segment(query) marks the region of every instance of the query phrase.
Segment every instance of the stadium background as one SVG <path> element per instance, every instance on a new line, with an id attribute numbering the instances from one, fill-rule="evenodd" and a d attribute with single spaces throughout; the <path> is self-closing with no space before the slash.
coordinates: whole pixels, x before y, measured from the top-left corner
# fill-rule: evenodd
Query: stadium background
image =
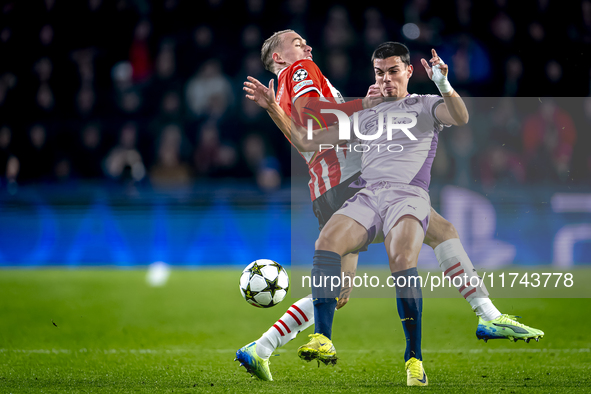
<path id="1" fill-rule="evenodd" d="M 459 0 L 449 4 L 419 0 L 376 5 L 331 5 L 301 0 L 278 2 L 251 0 L 241 3 L 219 0 L 199 2 L 167 0 L 162 2 L 93 0 L 81 2 L 47 0 L 24 3 L 6 1 L 1 8 L 0 45 L 0 266 L 82 265 L 144 265 L 156 261 L 193 266 L 220 264 L 240 265 L 265 256 L 286 263 L 290 258 L 290 203 L 301 204 L 306 219 L 301 226 L 314 226 L 306 196 L 291 202 L 290 184 L 306 180 L 290 178 L 292 149 L 263 112 L 243 96 L 242 84 L 248 74 L 266 82 L 273 76 L 263 69 L 258 55 L 263 40 L 277 30 L 293 27 L 312 44 L 315 61 L 344 96 L 363 96 L 373 78 L 367 59 L 376 45 L 389 39 L 405 42 L 410 48 L 415 69 L 410 88 L 419 93 L 437 93 L 418 62 L 434 47 L 450 65 L 452 85 L 466 97 L 506 97 L 489 121 L 454 129 L 441 139 L 433 172 L 432 198 L 434 206 L 449 216 L 441 197 L 446 184 L 471 190 L 487 200 L 498 220 L 492 231 L 516 253 L 507 263 L 533 264 L 591 262 L 589 243 L 589 194 L 575 195 L 577 209 L 559 211 L 551 202 L 556 193 L 588 193 L 591 176 L 591 133 L 590 71 L 584 49 L 591 43 L 591 3 L 535 0 L 524 2 Z M 458 226 L 470 254 L 479 249 L 478 212 L 449 218 Z M 554 259 L 556 236 L 566 225 L 579 236 L 568 239 L 573 257 L 561 263 Z M 310 250 L 315 232 L 310 230 L 301 248 L 304 257 Z M 379 258 L 369 253 L 368 262 Z"/>

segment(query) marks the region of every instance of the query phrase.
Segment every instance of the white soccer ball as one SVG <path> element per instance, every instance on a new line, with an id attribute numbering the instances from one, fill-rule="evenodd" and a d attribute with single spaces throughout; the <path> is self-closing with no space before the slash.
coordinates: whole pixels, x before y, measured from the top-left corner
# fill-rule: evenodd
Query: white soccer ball
<path id="1" fill-rule="evenodd" d="M 289 286 L 289 278 L 287 272 L 281 265 L 274 261 L 266 259 L 260 259 L 249 264 L 242 272 L 240 279 L 240 291 L 244 299 L 253 306 L 265 308 L 274 306 L 281 302 L 286 296 Z"/>

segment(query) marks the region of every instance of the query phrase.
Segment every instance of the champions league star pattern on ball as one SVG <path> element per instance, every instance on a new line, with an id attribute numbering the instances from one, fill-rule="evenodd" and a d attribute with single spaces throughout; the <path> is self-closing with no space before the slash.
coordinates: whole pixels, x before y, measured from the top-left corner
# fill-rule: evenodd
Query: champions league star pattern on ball
<path id="1" fill-rule="evenodd" d="M 266 308 L 274 306 L 281 302 L 286 296 L 289 286 L 289 278 L 287 273 L 283 267 L 274 261 L 265 259 L 253 261 L 243 271 L 240 278 L 240 291 L 245 300 L 252 305 L 258 307 Z"/>

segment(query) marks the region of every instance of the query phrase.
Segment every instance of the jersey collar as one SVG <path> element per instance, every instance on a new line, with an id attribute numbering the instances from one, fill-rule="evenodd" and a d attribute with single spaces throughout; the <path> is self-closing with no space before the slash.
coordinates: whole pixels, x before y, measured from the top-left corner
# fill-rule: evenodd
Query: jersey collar
<path id="1" fill-rule="evenodd" d="M 277 75 L 277 76 L 279 80 L 281 73 L 287 69 L 288 68 L 292 66 L 296 63 L 302 60 L 303 60 L 305 59 L 301 59 L 293 63 L 289 66 L 283 68 L 279 71 Z"/>
<path id="2" fill-rule="evenodd" d="M 280 77 L 282 72 L 283 72 L 289 67 L 285 67 L 279 71 L 277 75 L 278 81 Z"/>

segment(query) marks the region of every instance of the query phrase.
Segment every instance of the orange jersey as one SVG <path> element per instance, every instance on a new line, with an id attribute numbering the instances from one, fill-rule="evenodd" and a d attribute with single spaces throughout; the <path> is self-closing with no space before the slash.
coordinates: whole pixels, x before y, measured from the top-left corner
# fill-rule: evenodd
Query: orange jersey
<path id="1" fill-rule="evenodd" d="M 278 74 L 278 88 L 276 96 L 276 103 L 299 124 L 304 124 L 302 114 L 292 114 L 293 105 L 297 99 L 313 92 L 335 104 L 344 104 L 344 100 L 339 91 L 337 91 L 312 60 L 303 59 L 282 70 Z M 311 178 L 309 184 L 312 202 L 317 198 L 331 188 L 341 183 L 361 170 L 361 152 L 342 150 L 325 150 L 321 152 L 300 152 L 301 156 L 307 161 Z M 348 108 L 362 109 L 360 102 L 345 104 Z"/>
<path id="2" fill-rule="evenodd" d="M 276 101 L 288 115 L 292 116 L 292 106 L 296 99 L 310 92 L 315 92 L 321 97 L 332 98 L 332 102 L 341 103 L 345 102 L 339 91 L 334 88 L 313 61 L 307 59 L 303 59 L 280 71 L 278 75 L 278 88 L 276 97 Z M 295 120 L 302 120 L 299 116 Z"/>

